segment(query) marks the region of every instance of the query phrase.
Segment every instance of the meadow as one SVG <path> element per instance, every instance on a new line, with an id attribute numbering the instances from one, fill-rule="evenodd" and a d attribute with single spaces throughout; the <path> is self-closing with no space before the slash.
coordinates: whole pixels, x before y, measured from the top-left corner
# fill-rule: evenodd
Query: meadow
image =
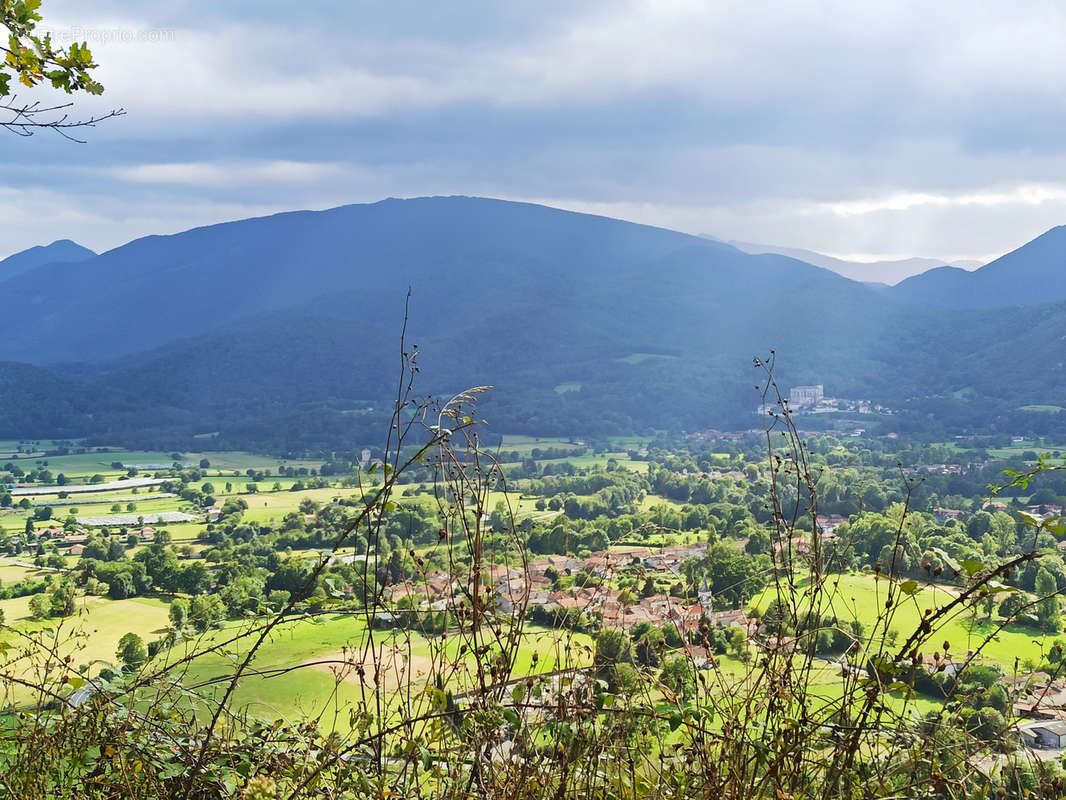
<path id="1" fill-rule="evenodd" d="M 942 651 L 942 641 L 950 643 L 950 652 L 955 658 L 965 657 L 970 650 L 977 650 L 979 657 L 1000 665 L 1008 675 L 1023 671 L 1027 662 L 1031 668 L 1042 662 L 1048 649 L 1053 645 L 1053 639 L 1017 623 L 998 631 L 999 624 L 994 614 L 991 621 L 971 607 L 959 607 L 951 618 L 941 623 L 937 637 L 937 648 Z M 854 620 L 862 622 L 869 633 L 885 612 L 885 604 L 891 583 L 887 577 L 871 574 L 848 573 L 827 578 L 823 614 L 835 614 L 842 623 Z M 950 603 L 955 597 L 954 589 L 942 585 L 926 584 L 911 597 L 894 590 L 894 605 L 887 625 L 887 629 L 897 631 L 900 644 L 919 626 L 927 608 L 934 612 Z M 775 587 L 771 586 L 751 601 L 751 608 L 764 611 L 776 595 Z M 803 591 L 808 585 L 805 579 L 797 583 L 797 590 Z M 886 625 L 881 623 L 877 631 L 884 633 Z"/>

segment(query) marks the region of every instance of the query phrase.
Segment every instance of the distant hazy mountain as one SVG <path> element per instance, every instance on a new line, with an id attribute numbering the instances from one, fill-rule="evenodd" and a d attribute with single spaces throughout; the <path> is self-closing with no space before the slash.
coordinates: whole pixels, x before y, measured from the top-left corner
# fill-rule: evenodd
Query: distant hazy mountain
<path id="1" fill-rule="evenodd" d="M 937 259 L 916 257 L 898 260 L 887 260 L 867 262 L 848 261 L 805 249 L 756 244 L 738 241 L 727 242 L 746 253 L 774 253 L 791 257 L 830 270 L 850 279 L 862 282 L 893 285 L 909 277 L 920 274 L 934 268 L 948 266 L 947 262 Z M 961 260 L 954 262 L 953 266 L 971 269 L 980 266 L 981 262 Z"/>
<path id="2" fill-rule="evenodd" d="M 604 316 L 604 330 L 644 329 L 650 338 L 662 322 L 640 313 L 640 300 L 661 293 L 666 300 L 713 307 L 733 295 L 780 289 L 811 280 L 840 280 L 832 273 L 780 256 L 748 256 L 733 248 L 668 230 L 533 205 L 476 198 L 454 197 L 385 201 L 318 212 L 294 212 L 194 229 L 172 236 L 147 236 L 94 258 L 91 272 L 69 264 L 54 263 L 24 272 L 0 285 L 0 295 L 21 300 L 9 304 L 0 323 L 0 357 L 36 362 L 100 360 L 140 351 L 204 332 L 246 315 L 281 309 L 357 291 L 356 305 L 343 310 L 352 318 L 393 327 L 406 287 L 414 286 L 420 305 L 416 326 L 425 332 L 452 331 L 487 313 L 515 314 L 516 325 L 537 324 L 520 313 Z M 618 314 L 603 305 L 607 298 L 618 298 Z"/>
<path id="3" fill-rule="evenodd" d="M 58 240 L 46 246 L 36 246 L 14 254 L 0 261 L 0 281 L 6 280 L 26 271 L 51 263 L 66 263 L 81 262 L 93 257 L 96 253 L 70 240 Z"/>
<path id="4" fill-rule="evenodd" d="M 215 445 L 298 452 L 366 443 L 367 431 L 380 431 L 380 415 L 394 386 L 399 333 L 407 288 L 413 289 L 407 343 L 421 348 L 419 390 L 436 394 L 485 383 L 496 387 L 483 415 L 500 431 L 608 435 L 637 430 L 751 426 L 757 397 L 751 357 L 776 349 L 780 385 L 817 382 L 835 396 L 872 398 L 899 408 L 925 398 L 975 397 L 996 413 L 1029 403 L 1058 403 L 1066 393 L 1066 367 L 1046 354 L 1061 352 L 1066 330 L 1066 312 L 1061 306 L 984 312 L 931 310 L 907 297 L 905 288 L 877 290 L 787 255 L 745 253 L 727 244 L 658 228 L 534 205 L 465 197 L 400 200 L 251 219 L 136 240 L 82 264 L 47 263 L 0 283 L 0 359 L 38 365 L 0 370 L 0 438 L 84 430 L 112 440 L 181 449 L 193 434 L 219 431 Z M 977 424 L 973 407 L 960 409 L 959 425 Z"/>
<path id="5" fill-rule="evenodd" d="M 902 282 L 891 291 L 894 297 L 918 304 L 941 307 L 968 308 L 984 308 L 1054 302 L 1066 299 L 1066 226 L 1059 226 L 1050 230 L 1032 241 L 973 272 L 944 267 L 930 271 Z"/>

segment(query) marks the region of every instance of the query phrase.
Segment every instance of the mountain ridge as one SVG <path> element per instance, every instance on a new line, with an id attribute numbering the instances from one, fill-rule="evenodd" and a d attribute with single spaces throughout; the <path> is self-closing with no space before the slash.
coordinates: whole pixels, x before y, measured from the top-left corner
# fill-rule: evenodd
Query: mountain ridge
<path id="1" fill-rule="evenodd" d="M 753 243 L 731 240 L 727 243 L 745 252 L 753 254 L 772 253 L 788 256 L 833 271 L 842 276 L 861 282 L 895 285 L 908 278 L 942 266 L 952 266 L 966 268 L 980 266 L 979 262 L 958 261 L 953 264 L 940 259 L 921 257 L 868 261 L 852 261 L 805 249 Z"/>
<path id="2" fill-rule="evenodd" d="M 420 345 L 420 391 L 443 395 L 474 384 L 495 385 L 482 414 L 507 431 L 565 435 L 752 426 L 757 397 L 750 359 L 776 350 L 780 386 L 821 382 L 835 396 L 871 399 L 908 413 L 870 424 L 927 424 L 923 403 L 948 403 L 960 427 L 999 424 L 1018 406 L 1066 396 L 1066 374 L 1062 362 L 1039 368 L 1034 358 L 1066 342 L 1066 306 L 1035 305 L 988 314 L 982 310 L 934 309 L 893 288 L 868 286 L 785 255 L 746 253 L 728 244 L 649 226 L 529 204 L 461 197 L 396 200 L 274 215 L 139 239 L 93 258 L 91 272 L 74 265 L 45 264 L 0 285 L 12 312 L 0 320 L 0 359 L 39 365 L 0 387 L 0 435 L 45 435 L 49 407 L 65 436 L 80 426 L 96 436 L 145 445 L 177 447 L 198 431 L 220 431 L 216 446 L 296 451 L 358 444 L 374 428 L 365 411 L 387 411 L 407 291 L 413 290 L 406 341 Z M 976 359 L 987 367 L 976 379 L 958 367 Z M 968 405 L 951 398 L 967 386 L 976 399 Z M 81 357 L 82 364 L 40 369 Z M 71 392 L 93 403 L 62 401 Z"/>
<path id="3" fill-rule="evenodd" d="M 80 263 L 97 256 L 95 252 L 69 239 L 61 239 L 44 246 L 39 245 L 20 251 L 0 260 L 0 282 L 49 263 Z"/>
<path id="4" fill-rule="evenodd" d="M 1034 304 L 1066 300 L 1066 225 L 1059 225 L 973 272 L 937 269 L 906 280 L 893 287 L 893 295 L 912 303 L 944 308 L 991 308 Z"/>
<path id="5" fill-rule="evenodd" d="M 202 227 L 174 235 L 144 237 L 95 257 L 91 276 L 61 264 L 45 264 L 0 284 L 0 293 L 24 299 L 1 326 L 0 357 L 36 363 L 78 360 L 101 360 L 159 346 L 182 335 L 208 329 L 243 315 L 285 307 L 327 294 L 359 287 L 371 294 L 411 283 L 433 285 L 461 274 L 470 291 L 481 291 L 485 282 L 497 282 L 500 295 L 516 295 L 520 286 L 536 292 L 561 281 L 583 291 L 602 288 L 604 277 L 632 281 L 643 265 L 687 247 L 734 285 L 743 277 L 753 278 L 740 251 L 674 231 L 540 206 L 479 198 L 454 197 L 382 201 L 315 212 L 298 211 Z M 787 269 L 772 261 L 763 261 L 779 284 L 830 274 L 815 267 L 790 261 Z M 124 325 L 121 329 L 93 313 L 92 306 L 107 306 Z M 166 305 L 152 304 L 152 296 L 168 297 Z M 64 295 L 56 298 L 51 288 L 62 285 Z M 584 280 L 592 271 L 599 271 L 596 279 Z"/>

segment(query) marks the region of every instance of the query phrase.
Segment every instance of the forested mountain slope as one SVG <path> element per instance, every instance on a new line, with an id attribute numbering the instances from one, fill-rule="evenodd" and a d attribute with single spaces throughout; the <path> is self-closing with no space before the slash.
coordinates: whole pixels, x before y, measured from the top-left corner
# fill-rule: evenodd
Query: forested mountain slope
<path id="1" fill-rule="evenodd" d="M 51 407 L 53 428 L 136 439 L 144 444 L 218 430 L 219 442 L 244 446 L 278 440 L 327 446 L 332 438 L 353 442 L 385 406 L 395 383 L 406 292 L 412 290 L 407 340 L 421 349 L 419 389 L 440 394 L 478 383 L 497 387 L 484 411 L 501 430 L 583 435 L 646 430 L 752 426 L 758 398 L 750 358 L 776 349 L 782 385 L 823 382 L 829 395 L 870 399 L 906 411 L 930 401 L 961 403 L 959 424 L 983 424 L 1026 403 L 1052 403 L 1066 396 L 1063 358 L 1066 312 L 1056 305 L 979 310 L 932 308 L 904 284 L 891 291 L 877 290 L 783 255 L 750 255 L 722 243 L 657 228 L 527 204 L 463 197 L 386 201 L 319 212 L 295 212 L 138 240 L 81 264 L 46 264 L 0 284 L 10 312 L 0 321 L 0 358 L 53 366 L 0 381 L 1 435 L 46 435 Z M 1038 297 L 1043 273 L 1055 270 L 1060 228 L 966 278 L 1015 272 L 1015 292 Z M 51 380 L 62 400 L 27 407 L 26 385 L 45 386 Z"/>
<path id="2" fill-rule="evenodd" d="M 1066 226 L 1059 226 L 1048 231 L 1032 241 L 973 272 L 951 267 L 937 268 L 903 281 L 891 290 L 894 296 L 905 301 L 929 306 L 957 308 L 992 308 L 1013 305 L 1039 304 L 1066 300 Z"/>

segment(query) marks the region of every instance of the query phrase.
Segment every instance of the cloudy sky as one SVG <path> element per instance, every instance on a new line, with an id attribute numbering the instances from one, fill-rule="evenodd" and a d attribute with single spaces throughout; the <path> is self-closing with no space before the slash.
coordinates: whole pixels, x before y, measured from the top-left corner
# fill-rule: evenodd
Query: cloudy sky
<path id="1" fill-rule="evenodd" d="M 727 238 L 794 246 L 857 258 L 923 256 L 988 259 L 1011 249 L 1066 219 L 1066 5 L 1053 2 L 903 2 L 616 0 L 601 3 L 570 0 L 390 0 L 284 3 L 267 0 L 96 0 L 45 0 L 42 10 L 55 37 L 87 39 L 101 65 L 104 98 L 78 102 L 83 113 L 121 105 L 129 115 L 88 132 L 85 146 L 42 135 L 26 141 L 9 135 L 0 154 L 0 255 L 65 236 L 100 250 L 139 236 L 293 208 L 320 208 L 393 196 L 472 194 L 529 200 Z"/>

